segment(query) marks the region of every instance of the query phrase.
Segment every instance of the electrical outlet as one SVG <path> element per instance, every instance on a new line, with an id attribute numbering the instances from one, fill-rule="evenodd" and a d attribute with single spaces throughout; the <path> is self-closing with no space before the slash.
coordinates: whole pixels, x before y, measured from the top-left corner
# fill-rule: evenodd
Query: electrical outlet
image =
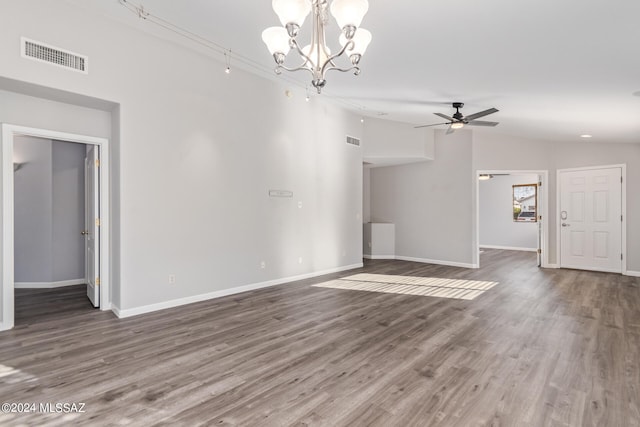
<path id="1" fill-rule="evenodd" d="M 168 283 L 171 284 L 175 284 L 176 282 L 176 275 L 174 274 L 170 274 L 168 277 Z"/>
<path id="2" fill-rule="evenodd" d="M 267 268 L 266 267 L 266 262 L 264 261 L 263 260 L 260 264 L 260 268 L 263 269 Z"/>

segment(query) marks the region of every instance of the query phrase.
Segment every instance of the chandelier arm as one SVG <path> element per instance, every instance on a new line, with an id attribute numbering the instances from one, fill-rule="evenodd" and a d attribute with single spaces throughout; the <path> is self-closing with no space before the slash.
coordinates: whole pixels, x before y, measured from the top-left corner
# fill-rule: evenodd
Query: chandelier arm
<path id="1" fill-rule="evenodd" d="M 355 65 L 348 68 L 341 68 L 336 66 L 332 66 L 325 69 L 324 72 L 333 70 L 337 71 L 344 72 L 354 71 L 354 74 L 357 75 L 360 73 L 360 67 L 356 65 Z"/>
<path id="2" fill-rule="evenodd" d="M 313 62 L 302 50 L 299 46 L 297 42 L 293 37 L 290 41 L 290 46 L 294 48 L 295 48 L 296 52 L 304 59 L 304 61 L 302 65 L 294 69 L 294 71 L 298 71 L 296 70 L 301 69 L 305 66 L 304 65 L 308 63 L 313 64 Z"/>
<path id="3" fill-rule="evenodd" d="M 284 66 L 285 65 L 278 65 L 276 68 L 276 73 L 279 74 L 281 73 L 281 70 L 292 72 L 303 70 L 309 71 L 313 76 L 313 71 L 307 67 L 305 67 L 306 62 L 301 65 L 297 67 L 292 68 Z"/>
<path id="4" fill-rule="evenodd" d="M 329 56 L 323 65 L 321 69 L 321 74 L 324 76 L 327 71 L 332 69 L 341 70 L 340 68 L 336 66 L 333 60 L 343 55 L 345 51 L 349 48 L 353 48 L 354 43 L 353 40 L 349 40 L 342 48 L 340 51 L 333 55 Z M 344 71 L 349 71 L 355 67 L 352 67 Z"/>

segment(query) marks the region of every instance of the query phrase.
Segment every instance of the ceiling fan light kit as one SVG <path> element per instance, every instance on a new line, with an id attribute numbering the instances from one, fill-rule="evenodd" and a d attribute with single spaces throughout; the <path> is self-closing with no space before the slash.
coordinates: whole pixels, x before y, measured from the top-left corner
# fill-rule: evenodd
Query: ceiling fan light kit
<path id="1" fill-rule="evenodd" d="M 353 71 L 356 76 L 360 73 L 359 63 L 371 40 L 372 36 L 370 32 L 360 27 L 362 20 L 368 9 L 368 0 L 333 0 L 329 7 L 329 0 L 272 0 L 272 7 L 279 18 L 282 26 L 268 28 L 263 31 L 262 38 L 277 65 L 275 72 L 307 70 L 312 74 L 312 84 L 320 94 L 326 83 L 325 75 L 328 70 L 335 70 L 343 72 Z M 339 38 L 341 49 L 333 55 L 325 41 L 326 28 L 329 23 L 329 11 L 336 21 L 341 31 Z M 301 48 L 297 40 L 299 31 L 307 17 L 312 11 L 312 34 L 310 44 Z M 285 59 L 292 49 L 302 58 L 302 63 L 296 67 L 288 67 L 284 65 Z M 335 60 L 346 53 L 352 65 L 344 67 L 336 65 Z"/>

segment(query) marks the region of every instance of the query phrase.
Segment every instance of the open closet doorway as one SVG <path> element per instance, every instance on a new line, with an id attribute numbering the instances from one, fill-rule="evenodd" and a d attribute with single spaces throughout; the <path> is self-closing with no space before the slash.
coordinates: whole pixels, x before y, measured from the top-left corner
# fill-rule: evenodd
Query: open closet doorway
<path id="1" fill-rule="evenodd" d="M 109 286 L 109 260 L 108 139 L 9 125 L 2 125 L 3 204 L 2 311 L 0 330 L 10 329 L 15 323 L 15 288 L 26 288 L 32 291 L 19 290 L 42 297 L 36 289 L 44 289 L 55 297 L 55 288 L 62 288 L 68 294 L 83 297 L 87 307 L 98 307 L 104 310 L 110 309 Z"/>
<path id="2" fill-rule="evenodd" d="M 512 254 L 519 253 L 518 258 L 529 259 L 539 267 L 546 267 L 548 263 L 547 245 L 548 233 L 546 224 L 547 198 L 546 193 L 547 171 L 503 170 L 492 170 L 490 171 L 478 171 L 476 176 L 477 194 L 476 228 L 477 232 L 476 240 L 479 266 L 482 262 L 484 254 L 502 251 Z"/>

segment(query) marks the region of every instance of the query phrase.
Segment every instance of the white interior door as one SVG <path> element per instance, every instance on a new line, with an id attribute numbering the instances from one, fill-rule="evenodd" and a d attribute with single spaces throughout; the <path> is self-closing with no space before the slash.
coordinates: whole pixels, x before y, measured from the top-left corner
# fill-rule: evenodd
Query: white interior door
<path id="1" fill-rule="evenodd" d="M 99 209 L 99 150 L 97 146 L 93 145 L 88 145 L 85 160 L 85 228 L 83 232 L 85 236 L 85 269 L 87 288 L 87 295 L 95 308 L 100 306 L 99 290 L 100 280 L 100 261 L 99 252 L 100 244 Z"/>
<path id="2" fill-rule="evenodd" d="M 560 172 L 560 200 L 561 267 L 612 272 L 622 272 L 622 168 L 598 169 Z"/>

